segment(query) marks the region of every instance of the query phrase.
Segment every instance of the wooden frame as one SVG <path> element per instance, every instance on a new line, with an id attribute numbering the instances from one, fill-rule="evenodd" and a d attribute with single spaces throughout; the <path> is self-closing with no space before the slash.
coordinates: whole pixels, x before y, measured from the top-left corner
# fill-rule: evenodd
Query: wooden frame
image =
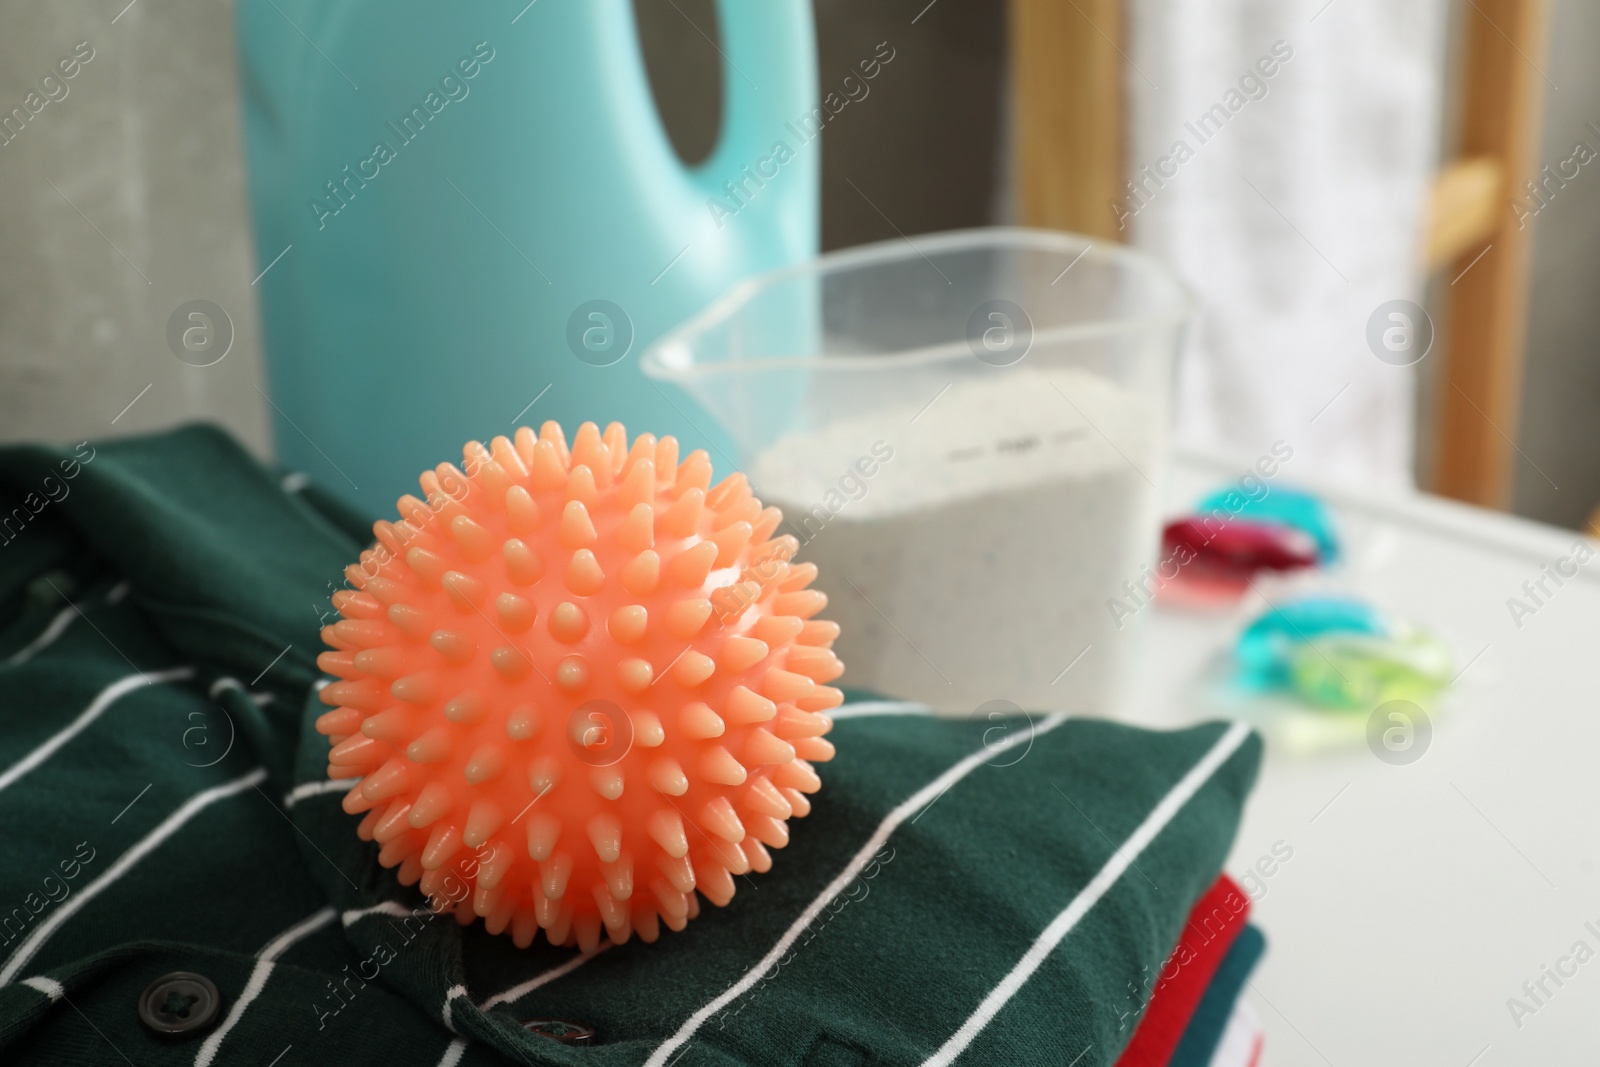
<path id="1" fill-rule="evenodd" d="M 1450 279 L 1438 412 L 1433 491 L 1484 506 L 1505 507 L 1509 502 L 1514 470 L 1528 292 L 1531 230 L 1511 207 L 1519 177 L 1536 174 L 1548 23 L 1548 0 L 1472 0 L 1466 9 L 1460 149 L 1464 161 L 1445 171 L 1434 199 L 1432 234 L 1451 229 L 1466 234 L 1467 220 L 1483 218 L 1483 224 L 1455 249 L 1439 248 L 1458 253 L 1452 263 L 1442 256 L 1429 264 L 1444 266 Z M 1474 204 L 1451 204 L 1449 181 L 1453 176 L 1458 193 L 1466 180 L 1466 167 L 1477 167 L 1484 187 Z"/>
<path id="2" fill-rule="evenodd" d="M 1024 225 L 1070 231 L 1112 240 L 1119 239 L 1118 226 L 1109 205 L 1122 196 L 1125 181 L 1123 59 L 1120 42 L 1123 36 L 1123 0 L 1011 0 L 1009 19 L 1014 171 L 1019 215 Z"/>
<path id="3" fill-rule="evenodd" d="M 1441 169 L 1435 184 L 1421 254 L 1428 269 L 1449 278 L 1445 329 L 1437 358 L 1441 361 L 1432 490 L 1483 506 L 1506 506 L 1512 481 L 1529 274 L 1529 232 L 1510 206 L 1515 177 L 1535 174 L 1549 0 L 1467 0 L 1459 8 L 1465 24 L 1461 87 L 1460 158 Z M 1023 224 L 1078 232 L 1113 240 L 1121 238 L 1110 204 L 1122 196 L 1125 175 L 1123 0 L 1009 0 L 1014 134 L 1013 157 L 1018 213 Z"/>

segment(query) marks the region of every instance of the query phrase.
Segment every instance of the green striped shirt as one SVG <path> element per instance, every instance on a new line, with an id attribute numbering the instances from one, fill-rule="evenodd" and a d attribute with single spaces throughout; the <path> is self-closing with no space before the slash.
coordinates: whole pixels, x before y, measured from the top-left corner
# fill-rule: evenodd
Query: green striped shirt
<path id="1" fill-rule="evenodd" d="M 431 911 L 381 866 L 338 803 L 348 784 L 323 781 L 328 742 L 315 732 L 318 631 L 343 567 L 368 540 L 366 522 L 298 479 L 287 488 L 216 431 L 199 429 L 79 449 L 16 448 L 0 452 L 0 670 L 0 1055 L 7 1063 L 273 1064 L 950 1064 L 1112 1063 L 1126 1039 L 1126 988 L 1167 956 L 1190 905 L 1216 877 L 1259 763 L 1259 741 L 1242 727 L 1214 724 L 1163 734 L 1052 714 L 997 721 L 936 721 L 908 705 L 855 698 L 836 714 L 837 759 L 819 768 L 825 785 L 768 874 L 743 877 L 728 908 L 705 906 L 685 932 L 583 954 L 541 942 L 527 950 Z M 155 979 L 180 970 L 206 976 L 222 994 L 216 1021 L 185 1035 L 158 1035 L 139 1020 L 138 1000 Z M 526 1029 L 528 1020 L 565 1020 L 596 1031 L 592 1047 L 573 1047 Z"/>

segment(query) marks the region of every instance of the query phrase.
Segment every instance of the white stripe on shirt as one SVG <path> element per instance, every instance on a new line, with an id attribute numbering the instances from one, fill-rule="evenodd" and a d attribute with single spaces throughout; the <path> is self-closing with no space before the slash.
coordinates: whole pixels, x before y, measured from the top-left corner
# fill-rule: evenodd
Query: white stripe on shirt
<path id="1" fill-rule="evenodd" d="M 45 976 L 35 976 L 22 980 L 21 984 L 33 988 L 43 994 L 53 1003 L 62 999 L 66 993 L 64 987 L 60 982 Z"/>
<path id="2" fill-rule="evenodd" d="M 453 1000 L 467 996 L 467 987 L 463 984 L 457 984 L 447 990 L 441 1013 L 441 1017 L 445 1026 L 453 1032 L 455 1031 L 453 1020 Z"/>
<path id="3" fill-rule="evenodd" d="M 1172 819 L 1251 734 L 1249 725 L 1237 721 L 1222 735 L 1210 750 L 1173 786 L 1093 878 L 1050 923 L 1010 971 L 985 997 L 976 1010 L 936 1053 L 924 1061 L 923 1067 L 948 1067 L 1020 989 L 1054 949 L 1103 896 Z"/>
<path id="4" fill-rule="evenodd" d="M 45 741 L 0 775 L 0 792 L 8 787 L 51 757 L 55 752 L 90 725 L 121 697 L 146 685 L 164 682 L 185 680 L 193 676 L 193 669 L 188 666 L 161 671 L 136 673 L 122 678 L 103 689 L 71 723 Z"/>
<path id="5" fill-rule="evenodd" d="M 402 918 L 413 917 L 416 909 L 426 911 L 425 907 L 413 909 L 393 900 L 382 902 L 372 906 L 363 908 L 346 910 L 341 916 L 343 925 L 347 927 L 364 917 L 379 914 Z"/>
<path id="6" fill-rule="evenodd" d="M 282 932 L 259 952 L 257 961 L 242 992 L 232 1006 L 223 1022 L 210 1034 L 197 1052 L 195 1067 L 208 1067 L 215 1058 L 226 1035 L 237 1023 L 252 1002 L 260 995 L 274 967 L 276 958 L 293 945 L 334 920 L 337 914 L 334 908 L 326 906 Z"/>
<path id="7" fill-rule="evenodd" d="M 480 1005 L 480 1010 L 487 1011 L 502 1004 L 511 1003 L 533 991 L 572 972 L 586 963 L 595 956 L 612 946 L 609 941 L 602 943 L 594 949 L 576 956 L 563 963 L 519 984 L 491 997 Z"/>
<path id="8" fill-rule="evenodd" d="M 70 604 L 55 615 L 45 629 L 31 642 L 8 658 L 7 664 L 19 664 L 25 662 L 41 650 L 53 643 L 62 635 L 80 612 L 75 605 Z"/>
<path id="9" fill-rule="evenodd" d="M 283 796 L 284 808 L 291 808 L 299 801 L 309 797 L 334 792 L 347 792 L 362 780 L 358 777 L 341 779 L 319 780 L 302 783 Z"/>
<path id="10" fill-rule="evenodd" d="M 879 700 L 856 702 L 842 705 L 834 709 L 820 713 L 835 720 L 884 715 L 933 715 L 934 711 L 929 705 L 916 702 Z"/>
<path id="11" fill-rule="evenodd" d="M 272 693 L 258 693 L 251 690 L 237 678 L 230 676 L 219 676 L 208 689 L 208 696 L 215 701 L 223 691 L 231 689 L 238 690 L 259 707 L 263 707 L 272 703 L 275 699 Z"/>
<path id="12" fill-rule="evenodd" d="M 809 905 L 761 960 L 746 970 L 744 977 L 693 1014 L 674 1035 L 656 1049 L 646 1062 L 646 1067 L 662 1067 L 677 1049 L 686 1043 L 705 1022 L 760 981 L 834 898 L 846 889 L 873 858 L 893 831 L 909 817 L 920 811 L 976 768 L 1016 744 L 1027 742 L 1058 727 L 1067 720 L 1067 715 L 1057 714 L 1048 717 L 1026 731 L 1008 735 L 1001 743 L 984 746 L 957 763 L 892 810 L 836 877 Z"/>
<path id="13" fill-rule="evenodd" d="M 178 830 L 188 821 L 211 804 L 256 786 L 267 777 L 265 768 L 257 768 L 241 777 L 195 794 L 147 835 L 121 855 L 107 871 L 57 908 L 20 944 L 0 970 L 0 986 L 10 983 L 59 927 Z"/>
<path id="14" fill-rule="evenodd" d="M 337 914 L 333 906 L 326 906 L 305 919 L 287 929 L 266 945 L 258 954 L 258 959 L 269 962 L 276 960 L 285 951 L 294 944 L 334 920 Z"/>

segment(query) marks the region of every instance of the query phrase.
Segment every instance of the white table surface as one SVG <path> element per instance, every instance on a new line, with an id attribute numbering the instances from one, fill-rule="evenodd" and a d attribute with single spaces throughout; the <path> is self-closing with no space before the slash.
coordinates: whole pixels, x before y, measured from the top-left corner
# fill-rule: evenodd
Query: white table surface
<path id="1" fill-rule="evenodd" d="M 1269 741 L 1261 777 L 1226 869 L 1237 878 L 1279 841 L 1294 853 L 1266 882 L 1253 915 L 1268 937 L 1268 951 L 1247 992 L 1266 1028 L 1265 1065 L 1437 1065 L 1455 1066 L 1600 1064 L 1600 939 L 1583 924 L 1600 929 L 1600 722 L 1596 718 L 1600 654 L 1600 555 L 1517 628 L 1505 603 L 1547 563 L 1569 553 L 1579 534 L 1426 497 L 1383 500 L 1333 494 L 1347 549 L 1344 566 L 1316 580 L 1320 587 L 1358 594 L 1447 638 L 1465 669 L 1433 717 L 1433 741 L 1421 760 L 1400 767 L 1380 761 L 1363 744 L 1301 756 Z M 1200 684 L 1207 667 L 1266 604 L 1252 592 L 1235 611 L 1203 616 L 1156 607 L 1144 636 L 1142 677 L 1131 708 L 1135 721 L 1168 727 L 1216 715 Z M 1517 1027 L 1506 1002 L 1582 939 L 1597 954 L 1559 987 L 1545 979 L 1551 996 Z M 1170 499 L 1180 504 L 1239 476 L 1246 467 L 1189 457 L 1172 472 Z M 1262 591 L 1276 603 L 1283 585 Z"/>

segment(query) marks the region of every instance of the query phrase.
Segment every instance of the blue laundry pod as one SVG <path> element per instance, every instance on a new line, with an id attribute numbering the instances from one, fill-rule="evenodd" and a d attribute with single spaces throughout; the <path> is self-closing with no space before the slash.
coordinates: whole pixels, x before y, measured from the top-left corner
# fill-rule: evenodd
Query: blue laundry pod
<path id="1" fill-rule="evenodd" d="M 1235 647 L 1235 656 L 1241 667 L 1241 681 L 1263 688 L 1290 683 L 1290 667 L 1296 646 L 1330 634 L 1352 634 L 1385 637 L 1393 636 L 1394 627 L 1376 608 L 1360 600 L 1338 597 L 1309 597 L 1283 603 L 1257 618 L 1240 636 Z"/>

